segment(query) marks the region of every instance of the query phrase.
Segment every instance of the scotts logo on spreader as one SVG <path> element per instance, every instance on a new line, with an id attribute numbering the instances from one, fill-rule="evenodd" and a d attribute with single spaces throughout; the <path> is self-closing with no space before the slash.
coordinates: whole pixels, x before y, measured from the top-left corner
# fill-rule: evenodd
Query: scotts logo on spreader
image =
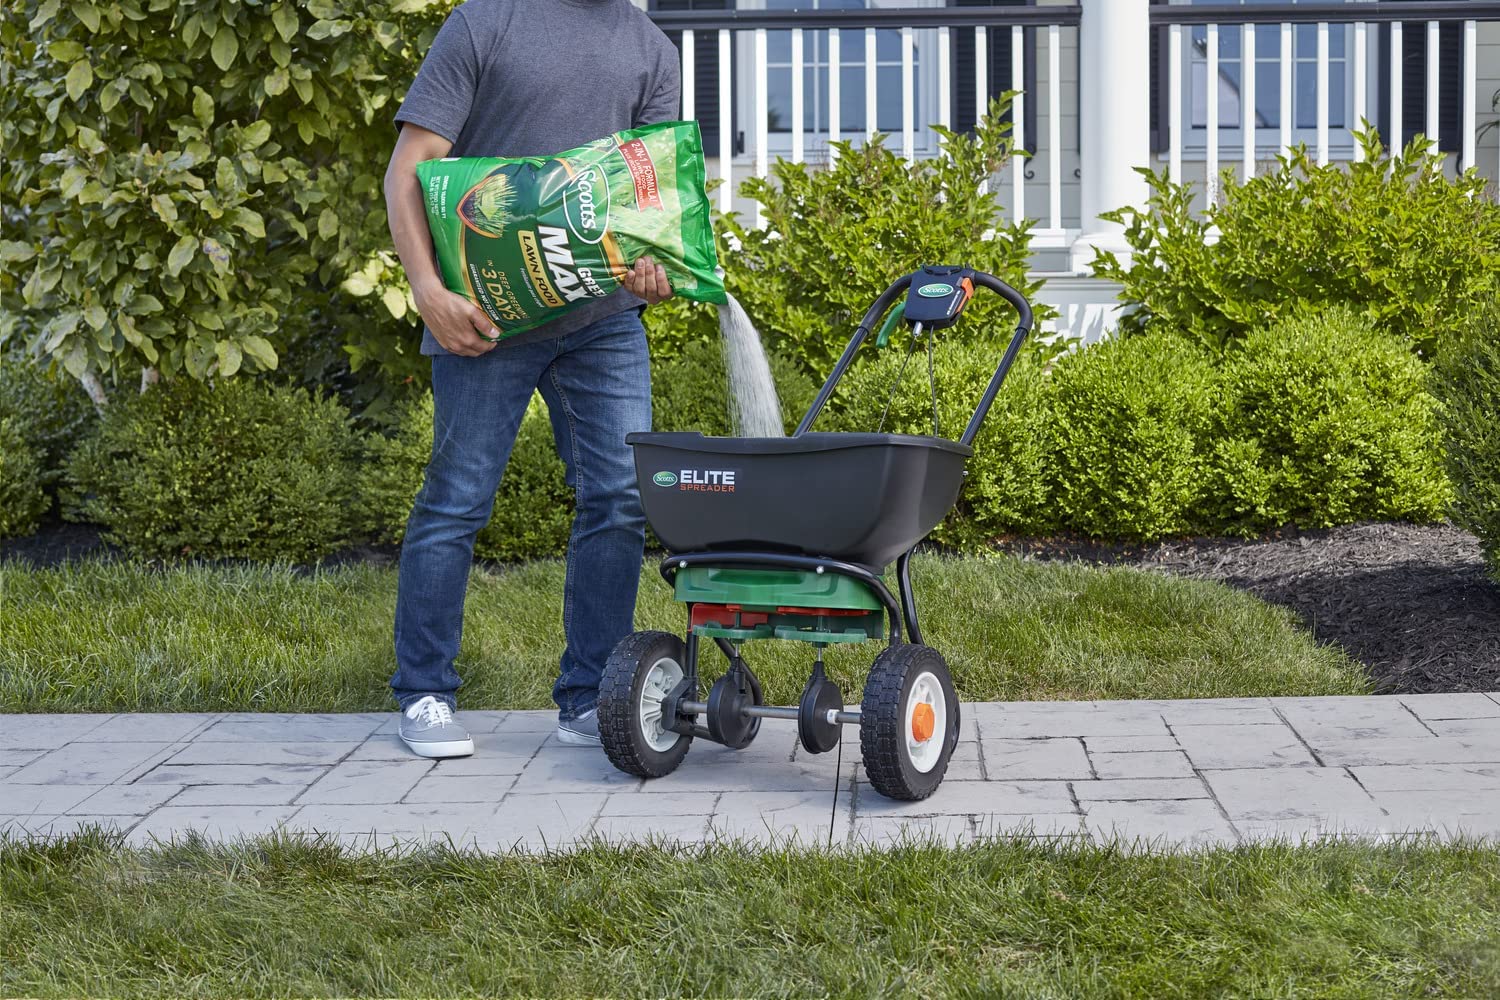
<path id="1" fill-rule="evenodd" d="M 598 244 L 605 236 L 611 207 L 609 185 L 597 167 L 588 167 L 580 171 L 573 177 L 564 193 L 564 210 L 569 227 L 575 237 L 585 244 L 591 245 Z"/>
<path id="2" fill-rule="evenodd" d="M 938 297 L 950 294 L 954 292 L 953 286 L 945 283 L 933 283 L 918 288 L 918 294 L 924 297 Z"/>
<path id="3" fill-rule="evenodd" d="M 735 492 L 737 476 L 735 470 L 691 469 L 684 469 L 677 473 L 670 471 L 659 471 L 652 476 L 652 481 L 659 487 L 676 487 L 681 491 L 724 493 Z"/>

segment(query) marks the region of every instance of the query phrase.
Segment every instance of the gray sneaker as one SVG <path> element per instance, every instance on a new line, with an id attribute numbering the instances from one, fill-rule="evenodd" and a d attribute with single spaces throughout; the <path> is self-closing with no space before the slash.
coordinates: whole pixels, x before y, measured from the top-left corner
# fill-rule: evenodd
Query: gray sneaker
<path id="1" fill-rule="evenodd" d="M 558 742 L 565 745 L 602 747 L 596 709 L 591 709 L 573 718 L 560 721 L 556 733 Z"/>
<path id="2" fill-rule="evenodd" d="M 413 753 L 426 758 L 446 758 L 472 755 L 474 751 L 473 741 L 467 731 L 454 720 L 453 714 L 446 702 L 432 696 L 427 696 L 409 706 L 400 718 L 399 736 Z"/>

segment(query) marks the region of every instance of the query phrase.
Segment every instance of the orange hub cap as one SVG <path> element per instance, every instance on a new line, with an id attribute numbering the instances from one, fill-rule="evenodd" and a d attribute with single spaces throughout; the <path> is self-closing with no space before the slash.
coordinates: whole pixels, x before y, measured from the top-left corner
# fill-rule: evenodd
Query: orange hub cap
<path id="1" fill-rule="evenodd" d="M 925 742 L 932 738 L 935 730 L 935 714 L 931 705 L 924 702 L 917 705 L 914 710 L 912 718 L 912 735 L 915 741 L 919 743 Z"/>

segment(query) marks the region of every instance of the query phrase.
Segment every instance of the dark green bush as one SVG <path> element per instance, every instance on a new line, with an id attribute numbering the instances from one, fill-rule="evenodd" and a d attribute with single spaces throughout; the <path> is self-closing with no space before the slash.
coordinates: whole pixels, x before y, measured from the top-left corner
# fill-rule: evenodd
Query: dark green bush
<path id="1" fill-rule="evenodd" d="M 1203 492 L 1204 451 L 1214 373 L 1206 354 L 1177 336 L 1147 335 L 1112 339 L 1062 357 L 1051 375 L 1052 407 L 1049 418 L 1056 473 L 1053 496 L 1062 527 L 1100 537 L 1149 540 L 1187 530 Z"/>
<path id="2" fill-rule="evenodd" d="M 656 429 L 666 431 L 700 431 L 708 435 L 727 435 L 731 433 L 730 400 L 724 356 L 720 341 L 688 343 L 677 355 L 655 354 L 652 363 L 653 422 Z M 767 357 L 782 407 L 783 421 L 789 432 L 810 404 L 818 388 L 796 362 L 780 354 L 772 353 Z"/>
<path id="3" fill-rule="evenodd" d="M 539 395 L 534 396 L 524 417 L 497 495 L 491 518 L 476 540 L 475 552 L 478 557 L 512 562 L 560 555 L 565 551 L 572 522 L 573 496 L 565 481 L 565 466 L 557 454 L 546 408 Z M 433 435 L 433 403 L 430 393 L 404 405 L 393 437 L 373 436 L 367 440 L 359 487 L 362 532 L 383 541 L 401 541 L 431 450 Z"/>
<path id="4" fill-rule="evenodd" d="M 1456 522 L 1479 538 L 1494 576 L 1500 581 L 1500 287 L 1485 308 L 1477 311 L 1451 349 L 1444 353 L 1435 370 L 1434 388 L 1441 402 L 1439 416 L 1446 447 L 1446 466 L 1456 495 L 1451 514 Z"/>
<path id="5" fill-rule="evenodd" d="M 43 462 L 23 432 L 19 421 L 14 417 L 0 416 L 0 538 L 29 534 L 35 530 L 42 514 L 46 512 L 50 502 L 43 488 Z"/>
<path id="6" fill-rule="evenodd" d="M 1274 169 L 1242 183 L 1225 174 L 1222 203 L 1200 215 L 1193 211 L 1191 186 L 1175 184 L 1164 174 L 1148 174 L 1152 193 L 1147 208 L 1124 208 L 1110 215 L 1125 224 L 1134 259 L 1128 269 L 1112 254 L 1101 254 L 1094 271 L 1123 285 L 1122 302 L 1139 307 L 1122 319 L 1125 330 L 1162 329 L 1183 331 L 1213 348 L 1224 348 L 1257 327 L 1316 308 L 1343 304 L 1429 356 L 1443 335 L 1493 294 L 1493 279 L 1500 254 L 1500 210 L 1484 179 L 1471 171 L 1454 180 L 1444 176 L 1442 158 L 1415 141 L 1401 156 L 1390 158 L 1372 132 L 1363 134 L 1364 161 L 1317 166 L 1300 147 Z M 1207 240 L 1211 227 L 1219 230 L 1216 242 Z"/>
<path id="7" fill-rule="evenodd" d="M 1293 522 L 1302 527 L 1325 527 L 1366 519 L 1431 519 L 1441 516 L 1451 495 L 1442 467 L 1440 435 L 1434 416 L 1434 401 L 1426 390 L 1426 366 L 1401 344 L 1344 308 L 1320 315 L 1292 318 L 1249 334 L 1222 366 L 1216 398 L 1211 483 L 1219 509 L 1208 512 L 1214 522 L 1247 534 Z"/>
<path id="8" fill-rule="evenodd" d="M 350 539 L 354 441 L 346 411 L 335 401 L 241 379 L 202 383 L 186 378 L 170 380 L 142 395 L 127 395 L 115 402 L 96 434 L 75 450 L 68 466 L 72 518 L 100 523 L 112 541 L 139 555 L 171 559 L 181 557 L 309 560 L 327 554 Z"/>
<path id="9" fill-rule="evenodd" d="M 44 487 L 51 488 L 61 477 L 63 464 L 67 454 L 88 432 L 95 420 L 95 410 L 77 380 L 62 373 L 51 375 L 16 352 L 0 352 L 0 419 L 11 418 L 31 449 L 35 452 L 41 466 L 40 481 Z"/>
<path id="10" fill-rule="evenodd" d="M 1049 403 L 1041 352 L 1027 351 L 1018 358 L 993 405 L 977 439 L 959 504 L 932 537 L 941 543 L 964 549 L 976 548 L 1000 535 L 1016 533 L 1041 534 L 1052 528 L 1049 501 L 1051 466 L 1047 433 Z M 892 388 L 907 353 L 908 338 L 899 332 L 892 340 L 892 348 L 860 358 L 841 382 L 830 407 L 835 411 L 819 419 L 818 428 L 849 431 L 877 430 L 888 398 L 892 401 L 883 429 L 900 433 L 932 434 L 933 410 L 925 350 L 913 354 L 893 398 Z M 946 342 L 940 337 L 933 351 L 940 435 L 955 440 L 961 435 L 1005 348 L 1002 342 Z"/>

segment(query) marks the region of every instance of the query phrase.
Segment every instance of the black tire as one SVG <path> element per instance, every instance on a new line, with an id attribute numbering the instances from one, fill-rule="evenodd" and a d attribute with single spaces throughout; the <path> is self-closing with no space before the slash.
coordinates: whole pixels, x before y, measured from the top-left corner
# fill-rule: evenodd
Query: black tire
<path id="1" fill-rule="evenodd" d="M 870 668 L 863 694 L 860 737 L 865 772 L 876 791 L 890 799 L 913 801 L 927 798 L 941 784 L 959 736 L 959 703 L 946 663 L 936 650 L 920 644 L 898 644 L 882 651 Z M 929 673 L 936 679 L 944 705 L 944 728 L 936 762 L 926 771 L 920 769 L 908 749 L 905 730 L 907 702 L 919 677 Z"/>
<path id="2" fill-rule="evenodd" d="M 602 745 L 610 761 L 621 771 L 644 778 L 661 777 L 674 771 L 684 758 L 692 741 L 692 736 L 679 735 L 669 748 L 661 751 L 654 747 L 642 727 L 639 708 L 643 688 L 654 665 L 668 658 L 684 670 L 685 646 L 678 636 L 657 630 L 631 633 L 619 642 L 608 659 L 601 680 L 597 715 Z"/>

